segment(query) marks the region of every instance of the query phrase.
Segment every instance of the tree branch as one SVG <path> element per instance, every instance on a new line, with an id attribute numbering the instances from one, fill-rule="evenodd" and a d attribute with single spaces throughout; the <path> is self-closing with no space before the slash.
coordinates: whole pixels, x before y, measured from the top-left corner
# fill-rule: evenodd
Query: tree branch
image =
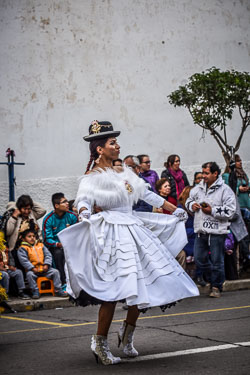
<path id="1" fill-rule="evenodd" d="M 223 115 L 224 130 L 224 138 L 226 145 L 227 143 L 227 138 L 226 129 L 224 117 Z"/>
<path id="2" fill-rule="evenodd" d="M 215 130 L 210 130 L 210 132 L 213 137 L 216 141 L 222 151 L 223 155 L 226 154 L 226 149 L 224 149 L 221 143 L 219 138 L 217 138 L 217 135 L 213 133 L 214 131 Z"/>
<path id="3" fill-rule="evenodd" d="M 242 120 L 242 125 L 241 132 L 239 136 L 235 145 L 235 152 L 239 149 L 242 139 L 243 136 L 246 130 L 249 125 L 248 121 L 245 121 L 244 117 Z"/>
<path id="4" fill-rule="evenodd" d="M 243 116 L 242 113 L 240 106 L 238 107 L 239 109 L 239 113 L 242 120 L 245 118 Z"/>
<path id="5" fill-rule="evenodd" d="M 223 145 L 224 145 L 226 149 L 229 149 L 229 145 L 225 142 L 221 135 L 214 129 L 209 129 L 211 133 L 211 135 L 218 137 L 218 138 Z"/>

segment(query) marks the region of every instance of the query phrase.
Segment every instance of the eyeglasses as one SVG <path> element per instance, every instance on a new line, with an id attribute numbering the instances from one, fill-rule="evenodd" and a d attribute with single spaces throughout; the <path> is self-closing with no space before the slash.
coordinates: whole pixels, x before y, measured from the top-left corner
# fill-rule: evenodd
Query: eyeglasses
<path id="1" fill-rule="evenodd" d="M 138 167 L 135 165 L 129 165 L 127 166 L 131 169 L 136 169 Z"/>
<path id="2" fill-rule="evenodd" d="M 68 202 L 68 200 L 64 199 L 66 200 L 61 201 L 60 204 L 67 204 Z"/>
<path id="3" fill-rule="evenodd" d="M 145 161 L 141 163 L 149 164 L 152 162 L 150 161 Z"/>

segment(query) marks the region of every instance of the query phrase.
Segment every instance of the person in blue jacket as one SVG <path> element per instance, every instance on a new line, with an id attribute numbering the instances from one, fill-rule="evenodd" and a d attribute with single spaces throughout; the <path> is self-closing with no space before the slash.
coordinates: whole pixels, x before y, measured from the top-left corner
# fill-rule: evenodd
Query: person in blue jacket
<path id="1" fill-rule="evenodd" d="M 60 274 L 61 282 L 64 289 L 66 282 L 66 277 L 64 268 L 65 262 L 64 251 L 61 243 L 57 235 L 61 231 L 66 228 L 78 222 L 77 215 L 69 210 L 69 202 L 65 197 L 63 193 L 56 193 L 52 195 L 52 203 L 55 209 L 48 214 L 47 214 L 43 220 L 42 233 L 45 246 L 49 249 L 53 257 L 54 263 Z"/>

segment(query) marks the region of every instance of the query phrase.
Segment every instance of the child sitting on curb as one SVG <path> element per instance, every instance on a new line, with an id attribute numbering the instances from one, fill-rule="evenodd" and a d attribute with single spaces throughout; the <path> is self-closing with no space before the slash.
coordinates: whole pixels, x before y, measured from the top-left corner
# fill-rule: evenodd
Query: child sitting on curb
<path id="1" fill-rule="evenodd" d="M 36 243 L 36 236 L 35 231 L 28 229 L 23 232 L 19 234 L 22 241 L 17 253 L 18 254 L 18 258 L 22 266 L 25 268 L 27 280 L 30 288 L 32 292 L 32 298 L 36 299 L 40 298 L 40 295 L 36 280 L 39 277 L 46 277 L 53 280 L 55 291 L 55 296 L 60 297 L 68 297 L 68 294 L 62 290 L 62 287 L 60 279 L 59 271 L 51 267 L 52 263 L 52 258 L 51 254 L 45 246 L 40 242 Z"/>
<path id="2" fill-rule="evenodd" d="M 14 278 L 15 279 L 18 290 L 18 298 L 25 299 L 29 299 L 30 297 L 24 293 L 25 285 L 22 271 L 21 270 L 16 268 L 15 263 L 15 261 L 11 253 L 7 247 L 6 242 L 4 238 L 4 234 L 1 230 L 0 233 L 0 263 L 1 279 L 0 284 L 5 288 L 7 295 L 9 291 L 9 282 L 10 278 Z M 8 299 L 10 301 L 9 296 Z"/>

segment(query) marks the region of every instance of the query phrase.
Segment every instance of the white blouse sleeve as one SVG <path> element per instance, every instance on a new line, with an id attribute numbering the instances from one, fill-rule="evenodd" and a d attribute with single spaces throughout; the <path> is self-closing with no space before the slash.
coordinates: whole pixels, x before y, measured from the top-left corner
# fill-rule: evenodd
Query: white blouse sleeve
<path id="1" fill-rule="evenodd" d="M 147 189 L 145 189 L 144 195 L 140 198 L 143 200 L 147 203 L 154 207 L 159 208 L 163 205 L 165 200 L 162 197 Z"/>

